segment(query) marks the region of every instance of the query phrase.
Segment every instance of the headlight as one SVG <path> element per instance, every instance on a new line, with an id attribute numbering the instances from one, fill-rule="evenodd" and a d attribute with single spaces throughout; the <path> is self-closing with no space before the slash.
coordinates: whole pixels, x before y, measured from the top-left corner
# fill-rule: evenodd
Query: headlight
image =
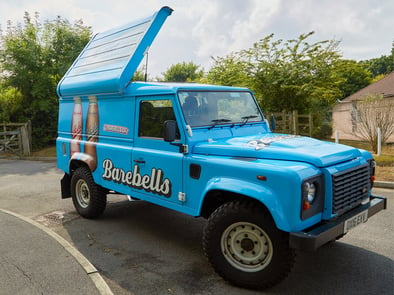
<path id="1" fill-rule="evenodd" d="M 312 216 L 322 211 L 324 204 L 324 186 L 323 175 L 319 175 L 305 180 L 302 184 L 302 190 L 301 195 L 302 193 L 301 210 L 301 217 L 303 220 Z"/>
<path id="2" fill-rule="evenodd" d="M 315 201 L 316 191 L 316 187 L 314 183 L 306 182 L 305 183 L 305 189 L 304 187 L 307 196 L 307 200 L 309 203 L 313 203 L 314 199 Z"/>

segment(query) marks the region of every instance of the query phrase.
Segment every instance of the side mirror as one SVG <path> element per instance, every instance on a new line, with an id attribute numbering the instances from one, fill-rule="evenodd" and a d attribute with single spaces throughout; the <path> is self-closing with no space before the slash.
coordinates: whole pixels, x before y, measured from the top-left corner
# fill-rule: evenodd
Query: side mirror
<path id="1" fill-rule="evenodd" d="M 166 120 L 164 123 L 164 133 L 163 138 L 164 136 L 164 141 L 169 142 L 173 142 L 176 138 L 176 136 L 177 124 L 175 120 Z"/>
<path id="2" fill-rule="evenodd" d="M 272 132 L 275 131 L 276 127 L 276 122 L 274 114 L 271 114 L 270 121 L 271 130 Z"/>

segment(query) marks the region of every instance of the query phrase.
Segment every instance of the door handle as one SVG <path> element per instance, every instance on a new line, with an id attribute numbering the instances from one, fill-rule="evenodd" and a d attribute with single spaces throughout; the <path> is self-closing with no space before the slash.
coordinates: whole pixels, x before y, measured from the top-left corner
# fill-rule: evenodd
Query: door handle
<path id="1" fill-rule="evenodd" d="M 137 159 L 133 160 L 134 162 L 140 164 L 144 164 L 145 162 L 145 160 L 140 160 Z"/>

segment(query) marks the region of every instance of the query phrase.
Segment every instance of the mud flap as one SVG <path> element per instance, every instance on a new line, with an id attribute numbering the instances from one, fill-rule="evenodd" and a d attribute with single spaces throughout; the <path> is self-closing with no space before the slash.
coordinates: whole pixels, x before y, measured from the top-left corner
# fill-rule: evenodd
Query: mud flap
<path id="1" fill-rule="evenodd" d="M 71 178 L 69 174 L 65 173 L 63 177 L 60 182 L 61 182 L 61 197 L 62 199 L 71 198 Z"/>

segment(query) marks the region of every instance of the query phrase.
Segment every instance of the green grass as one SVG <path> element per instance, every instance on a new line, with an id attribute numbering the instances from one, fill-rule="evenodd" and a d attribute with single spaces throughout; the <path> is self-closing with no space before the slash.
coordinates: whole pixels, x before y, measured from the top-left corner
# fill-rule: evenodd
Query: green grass
<path id="1" fill-rule="evenodd" d="M 33 157 L 56 157 L 56 146 L 50 146 L 37 151 L 33 151 L 32 154 Z"/>
<path id="2" fill-rule="evenodd" d="M 374 158 L 376 162 L 377 165 L 380 166 L 384 167 L 385 166 L 394 166 L 394 155 L 383 155 L 379 156 L 375 156 Z"/>
<path id="3" fill-rule="evenodd" d="M 392 164 L 394 164 L 394 145 L 392 144 L 385 144 L 387 145 L 383 145 L 381 155 L 379 156 L 378 157 L 375 153 L 374 156 L 376 162 L 381 164 L 385 166 Z M 362 149 L 370 151 L 372 153 L 371 149 L 368 143 L 366 142 L 360 141 L 344 140 L 340 140 L 339 143 L 341 144 L 348 145 L 353 147 Z"/>

